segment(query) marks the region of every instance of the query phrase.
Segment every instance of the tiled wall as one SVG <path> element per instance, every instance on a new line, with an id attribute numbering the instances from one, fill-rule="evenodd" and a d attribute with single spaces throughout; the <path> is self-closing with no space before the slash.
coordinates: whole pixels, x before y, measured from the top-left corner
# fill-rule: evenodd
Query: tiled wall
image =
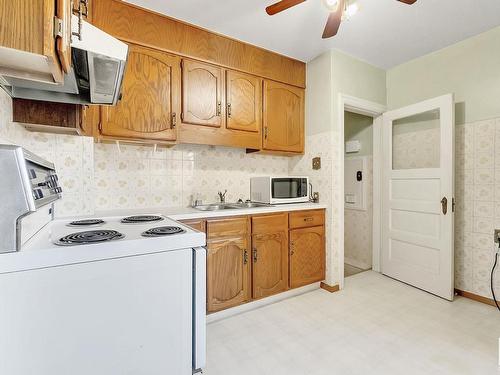
<path id="1" fill-rule="evenodd" d="M 490 285 L 490 274 L 494 257 L 493 233 L 495 228 L 500 228 L 500 118 L 456 126 L 455 195 L 457 203 L 455 217 L 455 288 L 491 298 Z M 398 156 L 394 158 L 395 165 L 401 168 L 430 167 L 435 164 L 435 155 L 439 145 L 439 129 L 428 129 L 423 131 L 400 134 L 394 140 L 394 146 Z M 500 269 L 496 276 L 496 285 L 500 290 Z M 426 152 L 418 152 L 424 145 Z"/>
<path id="2" fill-rule="evenodd" d="M 155 150 L 152 146 L 137 146 L 121 144 L 94 144 L 93 138 L 30 132 L 25 130 L 22 126 L 12 123 L 12 101 L 4 91 L 0 89 L 0 142 L 18 144 L 54 162 L 59 173 L 64 193 L 61 201 L 57 202 L 56 216 L 92 215 L 93 211 L 114 208 L 132 208 L 176 207 L 187 206 L 196 195 L 205 202 L 217 202 L 217 191 L 228 189 L 226 200 L 249 199 L 249 180 L 251 176 L 272 175 L 287 175 L 289 158 L 277 156 L 248 154 L 242 149 L 209 146 L 181 145 L 170 148 L 159 147 Z"/>
<path id="3" fill-rule="evenodd" d="M 302 175 L 309 176 L 314 192 L 319 192 L 320 196 L 320 203 L 327 205 L 325 229 L 326 229 L 326 252 L 327 256 L 326 267 L 326 279 L 329 284 L 333 285 L 338 284 L 338 277 L 339 273 L 338 264 L 338 257 L 339 231 L 334 228 L 339 223 L 334 223 L 333 219 L 334 215 L 331 209 L 335 200 L 338 200 L 338 196 L 332 188 L 332 176 L 335 169 L 338 169 L 338 162 L 333 151 L 338 143 L 338 137 L 332 137 L 333 132 L 325 132 L 306 137 L 305 148 L 305 154 L 301 156 L 290 158 L 289 169 L 289 173 L 293 175 Z M 312 170 L 312 157 L 321 157 L 321 169 L 317 170 Z"/>
<path id="4" fill-rule="evenodd" d="M 493 240 L 493 232 L 495 228 L 500 228 L 500 118 L 456 126 L 456 177 L 455 192 L 457 203 L 455 219 L 455 284 L 457 288 L 485 296 L 491 297 L 490 286 L 490 274 L 495 248 Z M 496 287 L 500 290 L 500 270 L 496 275 Z"/>
<path id="5" fill-rule="evenodd" d="M 367 168 L 363 176 L 364 183 L 366 184 L 366 210 L 359 210 L 346 208 L 344 212 L 344 261 L 348 264 L 363 269 L 370 269 L 372 266 L 372 252 L 373 210 L 373 160 L 371 156 L 367 156 Z"/>
<path id="6" fill-rule="evenodd" d="M 227 190 L 226 201 L 232 201 L 250 199 L 249 181 L 252 176 L 273 175 L 286 175 L 288 171 L 288 158 L 276 156 L 247 154 L 244 149 L 193 145 L 179 145 L 172 148 L 159 148 L 155 151 L 151 146 L 132 146 L 109 144 L 96 144 L 94 149 L 95 209 L 120 208 L 163 207 L 180 207 L 190 205 L 197 197 L 206 203 L 218 201 L 217 192 Z"/>

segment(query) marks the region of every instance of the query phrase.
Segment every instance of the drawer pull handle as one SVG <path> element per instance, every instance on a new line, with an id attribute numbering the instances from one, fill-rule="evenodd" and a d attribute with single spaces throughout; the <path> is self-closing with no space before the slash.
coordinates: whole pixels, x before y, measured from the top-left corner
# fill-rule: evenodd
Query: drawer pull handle
<path id="1" fill-rule="evenodd" d="M 314 220 L 312 217 L 307 217 L 309 218 L 304 218 L 305 223 L 306 222 L 310 222 Z"/>

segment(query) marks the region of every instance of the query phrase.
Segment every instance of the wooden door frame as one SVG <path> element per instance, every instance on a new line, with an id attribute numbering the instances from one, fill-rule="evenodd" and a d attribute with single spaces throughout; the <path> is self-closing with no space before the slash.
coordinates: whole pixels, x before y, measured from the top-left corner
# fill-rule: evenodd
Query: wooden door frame
<path id="1" fill-rule="evenodd" d="M 373 262 L 372 269 L 377 272 L 380 272 L 380 259 L 381 253 L 380 248 L 381 242 L 381 179 L 382 125 L 383 125 L 381 116 L 387 109 L 386 105 L 381 104 L 341 93 L 338 93 L 337 117 L 339 125 L 339 172 L 342 183 L 339 190 L 339 203 L 341 205 L 336 216 L 332 218 L 339 223 L 339 252 L 338 266 L 340 274 L 339 277 L 339 286 L 342 290 L 344 286 L 344 187 L 344 178 L 345 146 L 344 133 L 345 129 L 344 116 L 345 111 L 373 117 L 373 203 L 372 254 Z M 379 222 L 379 226 L 374 224 Z"/>

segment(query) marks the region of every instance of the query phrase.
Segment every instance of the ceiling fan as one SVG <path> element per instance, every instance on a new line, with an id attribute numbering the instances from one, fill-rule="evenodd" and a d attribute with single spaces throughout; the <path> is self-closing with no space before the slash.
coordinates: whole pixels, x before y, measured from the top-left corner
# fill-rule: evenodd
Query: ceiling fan
<path id="1" fill-rule="evenodd" d="M 343 16 L 347 9 L 346 7 L 348 0 L 323 0 L 326 7 L 331 11 L 327 21 L 322 37 L 324 39 L 332 37 L 337 34 Z M 287 9 L 306 1 L 307 0 L 282 0 L 267 7 L 266 9 L 267 14 L 272 16 Z M 396 0 L 409 5 L 413 4 L 418 0 Z"/>

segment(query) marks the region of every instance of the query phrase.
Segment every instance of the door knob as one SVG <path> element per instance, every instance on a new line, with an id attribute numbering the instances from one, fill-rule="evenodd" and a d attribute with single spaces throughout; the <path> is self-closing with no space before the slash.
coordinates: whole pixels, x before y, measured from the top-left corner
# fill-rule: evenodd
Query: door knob
<path id="1" fill-rule="evenodd" d="M 443 213 L 445 216 L 447 213 L 447 205 L 448 201 L 446 197 L 443 197 L 441 201 L 442 214 Z"/>

